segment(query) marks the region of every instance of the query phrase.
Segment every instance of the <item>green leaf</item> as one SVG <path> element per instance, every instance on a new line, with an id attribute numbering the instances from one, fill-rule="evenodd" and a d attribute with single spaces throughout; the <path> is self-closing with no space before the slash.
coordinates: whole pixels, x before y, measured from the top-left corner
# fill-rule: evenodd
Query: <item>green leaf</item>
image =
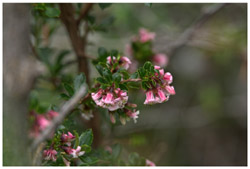
<path id="1" fill-rule="evenodd" d="M 85 75 L 82 73 L 81 73 L 77 76 L 76 77 L 74 80 L 74 90 L 75 92 L 78 91 L 82 84 L 83 85 L 85 83 L 86 79 Z"/>
<path id="2" fill-rule="evenodd" d="M 45 47 L 43 48 L 38 48 L 37 52 L 39 57 L 43 63 L 45 63 L 48 68 L 52 66 L 51 65 L 49 58 L 53 55 L 54 51 L 52 48 Z"/>
<path id="3" fill-rule="evenodd" d="M 150 66 L 150 71 L 151 73 L 155 73 L 155 70 L 153 65 Z M 157 69 L 156 68 L 156 70 L 157 70 Z"/>
<path id="4" fill-rule="evenodd" d="M 151 81 L 154 87 L 156 87 L 156 83 L 157 84 L 155 80 L 153 78 Z"/>
<path id="5" fill-rule="evenodd" d="M 87 153 L 91 151 L 91 146 L 90 146 L 86 144 L 85 144 L 81 146 L 81 150 L 86 152 Z"/>
<path id="6" fill-rule="evenodd" d="M 119 73 L 115 73 L 112 75 L 112 79 L 117 83 L 120 83 L 121 79 L 121 75 Z"/>
<path id="7" fill-rule="evenodd" d="M 101 77 L 99 77 L 95 80 L 101 84 L 108 84 L 108 80 L 107 82 L 104 78 Z"/>
<path id="8" fill-rule="evenodd" d="M 44 11 L 46 9 L 46 5 L 43 3 L 36 3 L 38 4 L 34 4 L 34 8 L 35 10 L 39 10 Z"/>
<path id="9" fill-rule="evenodd" d="M 76 149 L 79 145 L 79 136 L 77 132 L 75 130 L 74 132 L 75 140 L 74 149 Z"/>
<path id="10" fill-rule="evenodd" d="M 49 17 L 59 17 L 61 12 L 59 9 L 51 7 L 47 7 L 45 11 L 45 15 Z"/>
<path id="11" fill-rule="evenodd" d="M 146 90 L 148 89 L 147 84 L 148 83 L 144 81 L 143 80 L 141 84 L 143 89 Z"/>
<path id="12" fill-rule="evenodd" d="M 118 50 L 113 49 L 112 51 L 111 49 L 110 55 L 113 56 L 117 57 L 119 53 Z M 113 59 L 112 56 L 111 59 Z"/>
<path id="13" fill-rule="evenodd" d="M 147 70 L 150 70 L 150 68 L 152 65 L 152 63 L 148 61 L 144 64 L 143 68 Z"/>
<path id="14" fill-rule="evenodd" d="M 152 3 L 144 3 L 144 5 L 151 8 L 152 7 Z"/>
<path id="15" fill-rule="evenodd" d="M 119 84 L 119 88 L 122 90 L 128 90 L 127 86 L 124 84 Z"/>
<path id="16" fill-rule="evenodd" d="M 66 83 L 63 84 L 63 85 L 65 89 L 68 93 L 70 97 L 74 95 L 74 90 L 71 85 L 70 85 Z"/>
<path id="17" fill-rule="evenodd" d="M 96 64 L 96 68 L 100 75 L 103 76 L 103 67 L 102 66 L 98 64 L 97 66 Z"/>
<path id="18" fill-rule="evenodd" d="M 112 79 L 112 75 L 110 71 L 111 70 L 105 69 L 104 68 L 103 75 L 110 83 Z"/>
<path id="19" fill-rule="evenodd" d="M 130 82 L 126 83 L 128 88 L 140 89 L 138 88 L 140 88 L 138 83 L 134 82 Z"/>
<path id="20" fill-rule="evenodd" d="M 115 17 L 114 16 L 110 16 L 102 20 L 101 24 L 99 25 L 101 28 L 102 29 L 105 31 L 107 31 L 108 27 L 112 25 L 114 23 L 115 19 Z"/>
<path id="21" fill-rule="evenodd" d="M 90 146 L 91 146 L 91 145 L 93 141 L 93 136 L 92 129 L 89 129 L 87 130 L 81 134 L 81 136 L 79 138 L 79 143 L 80 147 L 81 145 L 86 144 Z"/>
<path id="22" fill-rule="evenodd" d="M 108 7 L 112 5 L 112 3 L 98 3 L 99 7 L 103 10 Z"/>
<path id="23" fill-rule="evenodd" d="M 64 57 L 70 53 L 70 50 L 62 50 L 58 55 L 56 60 L 56 64 L 61 64 Z"/>
<path id="24" fill-rule="evenodd" d="M 60 96 L 62 99 L 69 100 L 70 98 L 71 97 L 64 93 L 61 93 Z"/>
<path id="25" fill-rule="evenodd" d="M 95 18 L 96 20 L 95 16 L 91 15 L 89 15 L 88 14 L 87 19 L 90 23 L 91 24 L 93 25 L 95 22 Z"/>
<path id="26" fill-rule="evenodd" d="M 134 73 L 130 75 L 130 79 L 134 79 L 138 78 L 138 72 L 134 72 Z"/>
<path id="27" fill-rule="evenodd" d="M 98 48 L 98 52 L 99 60 L 102 61 L 106 61 L 107 56 L 108 58 L 108 53 L 106 49 L 104 47 L 100 47 Z"/>
<path id="28" fill-rule="evenodd" d="M 80 160 L 88 165 L 92 165 L 98 162 L 98 158 L 91 156 L 80 156 L 80 158 L 79 156 Z"/>

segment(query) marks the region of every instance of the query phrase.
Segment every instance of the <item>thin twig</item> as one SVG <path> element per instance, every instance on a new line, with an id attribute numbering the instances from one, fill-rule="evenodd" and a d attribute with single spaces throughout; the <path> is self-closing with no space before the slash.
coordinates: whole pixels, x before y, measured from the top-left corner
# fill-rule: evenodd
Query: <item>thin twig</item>
<path id="1" fill-rule="evenodd" d="M 62 123 L 65 118 L 71 111 L 79 102 L 80 99 L 87 93 L 87 89 L 86 85 L 82 85 L 77 93 L 68 101 L 62 106 L 59 112 L 59 115 L 52 121 L 51 122 L 49 126 L 40 134 L 38 138 L 35 139 L 31 146 L 31 149 L 34 150 L 35 150 L 38 145 L 50 137 L 50 136 L 57 127 Z"/>
<path id="2" fill-rule="evenodd" d="M 138 82 L 142 80 L 138 78 L 139 79 L 129 79 L 121 81 L 121 83 L 130 82 Z"/>
<path id="3" fill-rule="evenodd" d="M 168 54 L 169 55 L 173 54 L 177 49 L 185 45 L 194 35 L 196 30 L 200 28 L 203 25 L 213 16 L 217 13 L 224 7 L 229 4 L 224 3 L 223 4 L 219 4 L 213 5 L 209 7 L 202 11 L 201 15 L 198 17 L 196 21 L 181 34 L 175 41 L 168 46 L 166 50 Z"/>
<path id="4" fill-rule="evenodd" d="M 77 22 L 77 25 L 79 25 L 82 19 L 84 19 L 86 17 L 93 5 L 93 3 L 89 3 L 85 4 L 83 9 L 81 10 L 80 15 L 76 22 Z"/>

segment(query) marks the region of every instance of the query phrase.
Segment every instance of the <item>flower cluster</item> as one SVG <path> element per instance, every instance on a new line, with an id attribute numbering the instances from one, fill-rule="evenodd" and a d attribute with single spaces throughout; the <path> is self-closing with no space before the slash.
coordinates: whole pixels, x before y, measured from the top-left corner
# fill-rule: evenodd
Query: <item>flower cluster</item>
<path id="1" fill-rule="evenodd" d="M 63 133 L 60 138 L 61 143 L 59 147 L 63 149 L 66 153 L 67 154 L 72 156 L 72 158 L 77 158 L 85 153 L 85 151 L 81 151 L 81 146 L 77 146 L 77 147 L 78 148 L 74 149 L 70 146 L 72 145 L 71 142 L 75 140 L 75 136 L 70 132 L 68 132 L 68 134 Z M 52 148 L 54 144 L 52 144 L 49 150 L 44 150 L 43 154 L 44 160 L 49 161 L 47 160 L 51 160 L 55 162 L 57 158 L 57 152 L 56 150 Z M 70 162 L 67 159 L 63 158 L 65 165 L 69 166 Z"/>
<path id="2" fill-rule="evenodd" d="M 47 150 L 44 150 L 43 152 L 43 156 L 46 161 L 47 161 L 51 160 L 55 162 L 57 158 L 56 154 L 57 156 L 57 151 L 51 148 Z"/>
<path id="3" fill-rule="evenodd" d="M 100 89 L 95 93 L 91 93 L 92 98 L 96 104 L 97 105 L 103 108 L 106 108 L 111 111 L 115 111 L 115 110 L 123 108 L 126 103 L 127 103 L 128 99 L 127 92 L 122 90 L 119 88 L 114 89 L 112 88 L 108 88 L 106 89 Z"/>
<path id="4" fill-rule="evenodd" d="M 130 110 L 126 109 L 125 112 L 125 117 L 121 116 L 120 115 L 120 120 L 123 125 L 125 125 L 127 120 L 128 121 L 131 119 L 135 120 L 134 121 L 134 123 L 137 123 L 137 119 L 140 118 L 138 116 L 140 112 L 139 111 L 138 109 L 137 112 L 134 108 L 134 110 Z"/>
<path id="5" fill-rule="evenodd" d="M 118 63 L 118 66 L 121 67 L 122 67 L 127 70 L 129 67 L 131 63 L 130 59 L 128 57 L 124 56 L 120 57 L 119 60 L 115 57 L 113 55 L 112 59 L 111 56 L 108 56 L 107 59 L 107 64 L 111 65 L 111 66 L 116 63 Z"/>
<path id="6" fill-rule="evenodd" d="M 63 133 L 61 136 L 61 142 L 64 146 L 62 146 L 62 148 L 67 154 L 72 155 L 72 158 L 78 158 L 78 157 L 83 155 L 86 152 L 82 151 L 81 152 L 81 147 L 79 146 L 78 145 L 76 149 L 74 149 L 71 147 L 71 143 L 74 139 L 75 141 L 75 136 L 70 132 L 68 132 L 68 134 Z M 65 146 L 66 144 L 68 146 Z"/>
<path id="7" fill-rule="evenodd" d="M 41 132 L 50 124 L 51 120 L 52 120 L 57 116 L 58 116 L 59 113 L 51 110 L 45 114 L 38 114 L 33 111 L 31 111 L 31 116 L 34 117 L 34 122 L 30 133 L 30 137 L 36 138 L 40 133 Z"/>
<path id="8" fill-rule="evenodd" d="M 68 147 L 64 146 L 61 148 L 64 149 L 64 150 L 67 154 L 72 155 L 72 158 L 79 158 L 77 157 L 81 156 L 85 154 L 85 151 L 81 151 L 81 146 L 76 146 L 78 147 L 76 149 L 71 148 L 73 147 Z"/>
<path id="9" fill-rule="evenodd" d="M 168 62 L 168 56 L 162 53 L 159 53 L 154 55 L 152 60 L 154 64 L 159 66 L 163 67 L 167 66 Z"/>
<path id="10" fill-rule="evenodd" d="M 170 95 L 175 95 L 175 90 L 173 86 L 170 86 L 171 82 L 172 84 L 173 79 L 172 74 L 168 72 L 164 73 L 164 70 L 162 69 L 158 66 L 154 66 L 155 69 L 159 71 L 159 73 L 155 73 L 155 76 L 153 77 L 152 78 L 156 80 L 158 82 L 156 86 L 156 87 L 153 88 L 148 90 L 146 93 L 146 99 L 144 103 L 145 104 L 151 104 L 162 103 L 168 100 Z"/>
<path id="11" fill-rule="evenodd" d="M 140 28 L 139 31 L 138 35 L 134 36 L 132 39 L 130 44 L 126 44 L 125 49 L 125 53 L 129 56 L 131 56 L 132 63 L 131 66 L 131 72 L 133 72 L 132 70 L 135 70 L 134 66 L 135 67 L 146 61 L 152 61 L 153 63 L 154 64 L 162 67 L 166 67 L 168 63 L 168 57 L 167 55 L 163 53 L 159 53 L 153 50 L 153 39 L 154 41 L 156 35 L 154 32 L 150 32 L 146 29 L 144 28 Z"/>
<path id="12" fill-rule="evenodd" d="M 133 39 L 133 41 L 141 41 L 139 42 L 143 43 L 154 40 L 155 38 L 155 34 L 154 32 L 150 32 L 147 30 L 143 28 L 140 28 L 139 32 L 139 36 L 135 36 Z"/>
<path id="13" fill-rule="evenodd" d="M 61 140 L 62 144 L 67 144 L 65 145 L 71 146 L 71 142 L 75 139 L 75 136 L 70 132 L 68 132 L 68 134 L 63 133 L 61 136 Z"/>

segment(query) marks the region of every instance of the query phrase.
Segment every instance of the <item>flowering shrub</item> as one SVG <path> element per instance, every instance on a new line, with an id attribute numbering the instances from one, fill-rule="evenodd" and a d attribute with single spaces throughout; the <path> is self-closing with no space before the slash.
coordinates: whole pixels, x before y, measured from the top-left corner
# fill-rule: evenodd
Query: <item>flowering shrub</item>
<path id="1" fill-rule="evenodd" d="M 154 52 L 152 48 L 157 33 L 141 28 L 138 35 L 133 37 L 130 44 L 126 46 L 128 56 L 123 55 L 122 53 L 116 50 L 108 50 L 102 47 L 98 48 L 98 55 L 92 62 L 99 74 L 98 77 L 93 78 L 93 83 L 87 82 L 85 75 L 81 73 L 74 78 L 65 80 L 61 73 L 63 68 L 62 58 L 70 52 L 64 51 L 57 56 L 55 64 L 52 64 L 47 57 L 42 55 L 44 53 L 49 54 L 52 52 L 48 49 L 38 49 L 39 53 L 50 71 L 49 79 L 52 79 L 52 84 L 59 88 L 60 96 L 66 103 L 76 96 L 82 86 L 88 86 L 87 92 L 76 104 L 70 114 L 52 133 L 43 152 L 43 165 L 52 166 L 64 165 L 69 166 L 104 165 L 134 165 L 155 166 L 154 162 L 140 156 L 136 153 L 131 153 L 125 161 L 119 158 L 121 151 L 121 146 L 116 144 L 93 150 L 91 146 L 94 138 L 91 128 L 79 135 L 79 132 L 74 125 L 76 114 L 88 121 L 96 118 L 93 112 L 97 113 L 103 109 L 112 124 L 120 124 L 125 125 L 128 121 L 133 120 L 135 124 L 139 119 L 140 112 L 137 108 L 137 104 L 129 102 L 131 90 L 143 91 L 145 95 L 144 105 L 150 105 L 167 102 L 170 96 L 175 94 L 175 89 L 171 85 L 173 81 L 173 76 L 164 70 L 168 62 L 168 57 L 164 54 Z M 36 138 L 47 129 L 48 126 L 55 122 L 56 118 L 61 115 L 58 107 L 54 105 L 42 109 L 38 99 L 31 98 L 30 106 L 31 128 L 30 137 Z"/>
<path id="2" fill-rule="evenodd" d="M 133 58 L 132 71 L 136 70 L 135 69 L 134 67 L 139 63 L 143 63 L 146 61 L 152 61 L 154 65 L 160 66 L 162 67 L 166 67 L 168 63 L 168 57 L 166 54 L 162 53 L 158 53 L 153 50 L 153 42 L 155 39 L 156 35 L 154 32 L 150 32 L 144 28 L 142 28 L 139 30 L 139 34 L 133 37 L 132 38 L 131 43 L 126 45 L 125 48 L 125 53 L 129 56 Z"/>

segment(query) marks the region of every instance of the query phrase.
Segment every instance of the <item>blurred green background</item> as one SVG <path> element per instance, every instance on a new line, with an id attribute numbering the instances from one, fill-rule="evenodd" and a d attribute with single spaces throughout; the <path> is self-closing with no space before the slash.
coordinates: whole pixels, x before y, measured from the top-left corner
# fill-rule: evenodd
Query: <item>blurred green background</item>
<path id="1" fill-rule="evenodd" d="M 177 95 L 171 96 L 168 102 L 151 106 L 144 106 L 145 94 L 129 91 L 130 99 L 138 104 L 140 111 L 138 123 L 129 122 L 126 126 L 119 125 L 113 128 L 106 121 L 101 124 L 104 138 L 121 144 L 125 147 L 124 151 L 136 152 L 154 162 L 159 166 L 163 165 L 167 166 L 220 165 L 247 165 L 247 4 L 239 4 L 235 3 L 226 6 L 196 31 L 192 39 L 183 47 L 178 49 L 174 54 L 169 56 L 169 62 L 166 70 L 172 73 L 174 80 L 173 84 Z M 125 4 L 113 4 L 104 10 L 95 5 L 91 13 L 96 16 L 97 22 L 109 17 L 114 16 L 114 23 L 110 25 L 108 32 L 95 32 L 90 34 L 87 50 L 88 55 L 97 56 L 97 50 L 100 46 L 110 49 L 117 49 L 123 52 L 126 44 L 130 41 L 132 36 L 137 33 L 139 28 L 143 27 L 157 34 L 154 43 L 154 50 L 163 53 L 168 53 L 166 46 L 174 40 L 200 16 L 201 12 L 204 8 L 215 4 L 201 4 L 153 3 L 151 8 L 141 4 Z M 37 83 L 35 93 L 44 106 L 60 103 L 59 95 L 47 81 L 40 79 Z M 67 49 L 72 50 L 68 35 L 63 25 L 58 21 L 59 27 L 51 38 L 49 46 L 58 50 Z M 76 72 L 77 65 L 72 64 L 64 71 L 72 74 Z M 98 74 L 91 63 L 91 77 L 96 77 Z M 75 57 L 72 51 L 67 60 Z M 46 44 L 46 38 L 41 40 Z"/>

